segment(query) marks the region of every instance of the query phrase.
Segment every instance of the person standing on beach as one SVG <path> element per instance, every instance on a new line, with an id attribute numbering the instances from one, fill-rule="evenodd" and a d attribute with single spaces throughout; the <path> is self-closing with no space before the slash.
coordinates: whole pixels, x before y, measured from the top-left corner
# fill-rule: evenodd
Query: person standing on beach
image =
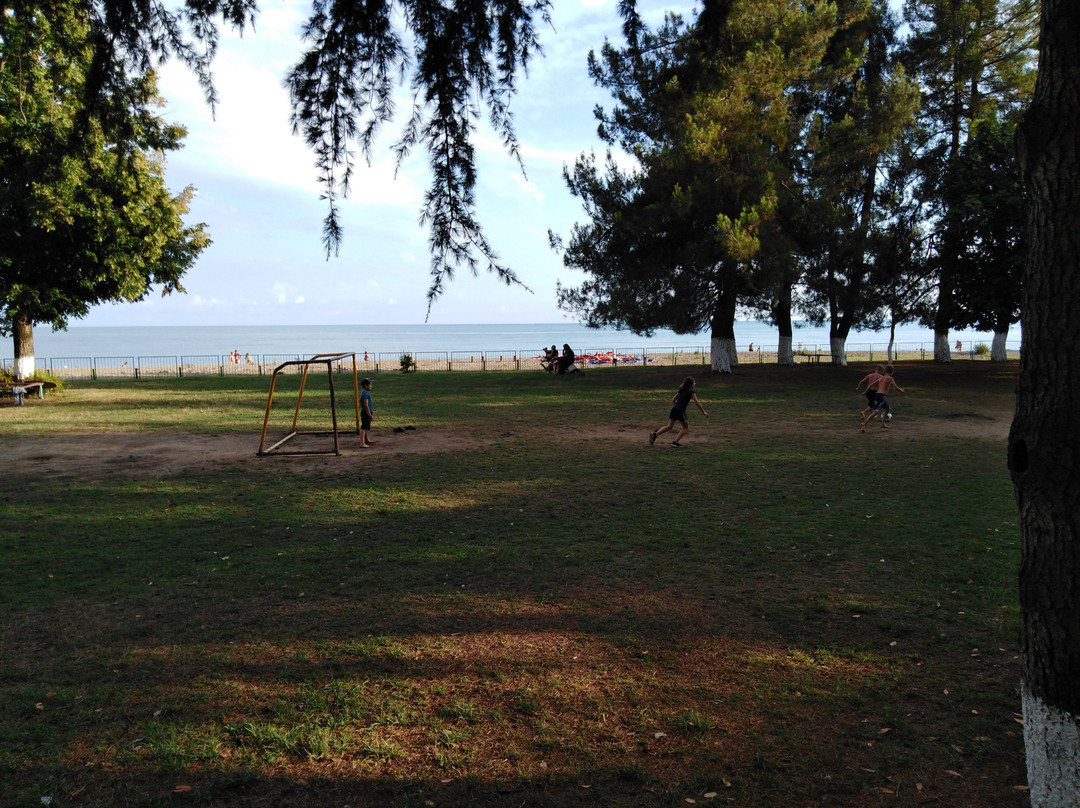
<path id="1" fill-rule="evenodd" d="M 691 402 L 696 404 L 704 416 L 708 419 L 708 414 L 697 397 L 695 391 L 695 381 L 693 377 L 686 378 L 672 399 L 672 404 L 667 425 L 649 434 L 650 445 L 654 445 L 658 436 L 672 430 L 678 421 L 681 425 L 681 430 L 671 444 L 672 448 L 685 448 L 685 444 L 680 442 L 688 432 L 689 428 L 687 409 Z"/>
<path id="2" fill-rule="evenodd" d="M 364 378 L 361 383 L 362 390 L 360 398 L 361 410 L 360 448 L 370 448 L 372 444 L 369 439 L 369 435 L 374 415 L 373 399 L 371 394 L 372 378 Z"/>
<path id="3" fill-rule="evenodd" d="M 856 390 L 858 392 L 863 383 L 866 383 L 865 393 L 867 400 L 867 406 L 860 413 L 860 418 L 866 417 L 869 413 L 873 411 L 876 395 L 875 384 L 885 372 L 885 367 L 879 363 L 873 371 L 865 376 L 857 383 Z"/>
<path id="4" fill-rule="evenodd" d="M 887 399 L 887 394 L 893 386 L 902 393 L 906 391 L 898 385 L 892 375 L 894 368 L 890 365 L 886 365 L 883 374 L 870 386 L 876 391 L 873 409 L 870 413 L 862 422 L 860 431 L 865 432 L 865 427 L 869 421 L 880 414 L 882 418 L 881 428 L 888 428 L 887 423 L 890 409 Z"/>

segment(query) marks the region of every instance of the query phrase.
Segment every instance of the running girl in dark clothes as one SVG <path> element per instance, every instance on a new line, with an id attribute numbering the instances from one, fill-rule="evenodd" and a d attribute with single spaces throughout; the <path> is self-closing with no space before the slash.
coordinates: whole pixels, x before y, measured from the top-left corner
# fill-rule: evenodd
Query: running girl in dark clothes
<path id="1" fill-rule="evenodd" d="M 670 446 L 676 448 L 685 448 L 681 441 L 689 431 L 687 412 L 688 405 L 692 402 L 698 406 L 704 416 L 708 419 L 708 414 L 697 397 L 695 391 L 695 380 L 691 377 L 687 377 L 672 399 L 672 404 L 667 425 L 660 428 L 649 435 L 650 446 L 654 444 L 658 436 L 673 429 L 677 421 L 681 424 L 681 429 Z"/>

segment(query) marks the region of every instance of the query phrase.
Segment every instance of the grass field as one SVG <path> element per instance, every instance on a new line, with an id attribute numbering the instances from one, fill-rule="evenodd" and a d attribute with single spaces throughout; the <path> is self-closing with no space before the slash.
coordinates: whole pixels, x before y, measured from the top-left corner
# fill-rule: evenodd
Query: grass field
<path id="1" fill-rule="evenodd" d="M 698 372 L 698 393 L 712 417 L 692 413 L 686 450 L 648 444 L 647 433 L 663 423 L 683 370 L 654 368 L 588 372 L 572 379 L 518 373 L 384 374 L 375 379 L 376 447 L 362 451 L 348 434 L 341 456 L 256 456 L 269 382 L 256 377 L 72 384 L 61 395 L 0 410 L 4 462 L 0 505 L 0 806 L 159 806 L 883 806 L 1026 807 L 1017 651 L 1019 526 L 1004 457 L 1017 365 L 920 363 L 898 365 L 892 427 L 859 433 L 855 383 L 869 368 L 747 366 L 730 377 Z M 310 382 L 301 425 L 328 424 L 326 393 Z M 272 418 L 271 433 L 288 431 L 290 381 Z M 330 438 L 303 436 L 286 446 L 325 449 Z"/>

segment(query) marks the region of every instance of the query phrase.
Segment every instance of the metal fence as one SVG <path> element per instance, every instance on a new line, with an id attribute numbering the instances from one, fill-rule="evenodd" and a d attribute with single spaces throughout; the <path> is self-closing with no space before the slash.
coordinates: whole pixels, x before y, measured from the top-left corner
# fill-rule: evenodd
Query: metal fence
<path id="1" fill-rule="evenodd" d="M 236 376 L 269 375 L 282 363 L 304 358 L 297 354 L 235 355 L 213 355 L 81 357 L 39 358 L 37 365 L 54 376 L 69 380 L 127 378 L 139 379 L 192 376 Z M 710 367 L 711 350 L 703 345 L 637 349 L 591 348 L 578 352 L 576 363 L 580 370 L 626 367 Z M 540 350 L 507 350 L 420 352 L 409 354 L 416 370 L 426 372 L 483 371 L 537 371 L 543 368 Z M 363 376 L 401 370 L 405 354 L 401 352 L 356 354 L 357 369 Z M 884 362 L 888 355 L 888 343 L 848 344 L 845 354 L 847 362 Z M 933 343 L 900 343 L 893 346 L 893 361 L 933 360 Z M 828 362 L 831 353 L 829 345 L 797 343 L 793 348 L 795 363 Z M 778 363 L 778 346 L 772 345 L 738 351 L 739 363 Z M 952 354 L 955 359 L 989 360 L 989 346 L 980 344 Z M 1008 359 L 1019 359 L 1020 345 L 1011 345 L 1007 347 Z M 4 359 L 0 366 L 10 369 L 14 360 Z M 352 371 L 340 362 L 337 371 Z M 283 372 L 300 373 L 296 367 Z"/>

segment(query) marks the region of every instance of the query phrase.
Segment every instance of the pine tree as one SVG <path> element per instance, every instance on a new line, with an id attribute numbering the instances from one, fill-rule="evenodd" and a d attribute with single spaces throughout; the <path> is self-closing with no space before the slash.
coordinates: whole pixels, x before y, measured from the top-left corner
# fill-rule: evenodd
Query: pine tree
<path id="1" fill-rule="evenodd" d="M 775 219 L 789 170 L 788 145 L 803 127 L 794 116 L 793 89 L 814 79 L 838 16 L 832 4 L 804 5 L 793 0 L 735 2 L 702 15 L 690 27 L 674 16 L 655 34 L 641 28 L 627 49 L 605 46 L 600 59 L 591 59 L 593 78 L 612 92 L 618 105 L 609 113 L 601 113 L 601 136 L 637 157 L 637 168 L 624 172 L 609 158 L 602 173 L 593 157 L 581 157 L 566 179 L 572 192 L 581 197 L 592 222 L 575 227 L 564 255 L 564 264 L 585 271 L 591 277 L 578 288 L 560 289 L 560 304 L 595 325 L 616 324 L 639 332 L 662 326 L 686 333 L 712 327 L 713 370 L 728 372 L 735 361 L 733 322 L 740 296 L 747 293 L 761 230 Z"/>
<path id="2" fill-rule="evenodd" d="M 881 284 L 881 268 L 875 264 L 889 259 L 873 255 L 873 247 L 883 243 L 877 231 L 887 226 L 890 213 L 884 206 L 885 188 L 881 179 L 889 175 L 887 160 L 896 151 L 917 107 L 917 92 L 896 60 L 895 33 L 897 22 L 885 2 L 876 2 L 853 24 L 839 31 L 832 44 L 830 58 L 852 52 L 864 54 L 855 71 L 831 84 L 813 101 L 814 111 L 802 179 L 805 196 L 815 212 L 809 223 L 815 230 L 816 248 L 807 256 L 811 269 L 807 274 L 801 304 L 813 322 L 830 321 L 830 349 L 835 361 L 842 364 L 848 335 L 854 327 L 880 326 L 884 310 L 900 304 L 895 298 L 887 308 L 890 287 Z"/>
<path id="3" fill-rule="evenodd" d="M 913 75 L 917 75 L 922 89 L 921 126 L 924 135 L 921 197 L 928 202 L 927 218 L 935 221 L 948 222 L 949 184 L 966 184 L 965 177 L 948 177 L 948 170 L 959 165 L 959 154 L 974 122 L 983 119 L 1001 120 L 1016 114 L 1029 98 L 1035 75 L 1032 49 L 1035 43 L 1038 8 L 1036 0 L 907 0 L 904 17 L 914 32 L 908 40 L 906 62 Z M 957 274 L 966 249 L 961 233 L 947 226 L 936 228 L 935 250 L 938 280 L 937 310 L 933 320 L 936 361 L 950 362 L 948 332 L 957 322 L 955 294 Z"/>
<path id="4" fill-rule="evenodd" d="M 944 192 L 946 211 L 941 227 L 954 233 L 962 251 L 953 258 L 953 309 L 952 324 L 956 327 L 992 332 L 995 336 L 990 358 L 1005 362 L 1005 339 L 1011 325 L 1018 321 L 1022 282 L 1022 266 L 1027 247 L 1025 221 L 1026 199 L 1015 151 L 1015 123 L 990 118 L 975 122 L 956 159 L 956 164 L 948 169 Z"/>

